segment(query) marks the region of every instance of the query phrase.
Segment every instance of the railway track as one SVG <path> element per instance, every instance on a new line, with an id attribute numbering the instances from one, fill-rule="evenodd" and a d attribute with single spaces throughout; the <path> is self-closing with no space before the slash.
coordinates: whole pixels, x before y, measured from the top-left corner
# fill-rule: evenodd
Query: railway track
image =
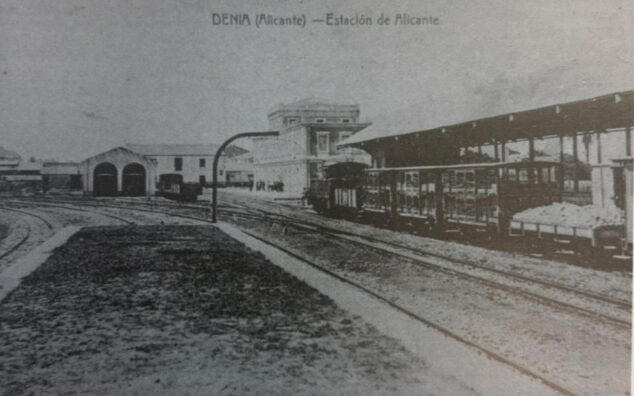
<path id="1" fill-rule="evenodd" d="M 88 213 L 92 213 L 111 218 L 123 223 L 131 225 L 131 224 L 135 224 L 134 222 L 115 215 L 94 211 L 83 209 L 81 208 L 58 205 L 54 203 L 34 202 L 24 201 L 18 202 L 8 201 L 9 204 L 22 206 L 22 207 L 31 205 L 31 207 L 35 204 L 39 206 L 44 206 L 57 208 L 76 211 Z M 20 211 L 14 208 L 13 211 Z M 23 214 L 27 212 L 22 211 Z"/>
<path id="2" fill-rule="evenodd" d="M 380 247 L 378 241 L 373 243 L 353 238 L 363 238 L 356 234 L 344 233 L 334 230 L 324 230 L 320 227 L 313 228 L 312 224 L 308 225 L 287 220 L 286 225 L 300 230 L 316 232 L 354 244 L 364 249 L 371 250 L 390 256 L 394 256 L 407 261 L 419 267 L 438 271 L 472 281 L 478 282 L 492 288 L 523 296 L 556 308 L 560 308 L 582 314 L 588 317 L 603 320 L 627 328 L 631 328 L 631 320 L 598 312 L 601 307 L 591 301 L 585 303 L 590 307 L 585 307 L 573 304 L 545 295 L 530 291 L 531 285 L 517 285 L 517 279 L 511 279 L 514 284 L 510 284 L 508 280 L 493 280 L 484 276 L 480 276 L 443 265 L 436 264 L 415 255 L 417 253 L 414 249 L 413 254 L 404 254 L 387 247 Z M 581 294 L 587 300 L 595 299 L 603 306 L 612 304 L 612 299 L 599 296 Z M 622 316 L 629 316 L 629 311 L 626 303 L 619 301 L 613 306 L 622 311 Z M 232 213 L 237 216 L 249 219 L 255 219 L 255 217 L 239 213 Z M 496 270 L 495 273 L 504 275 L 503 271 Z M 548 286 L 537 282 L 541 286 Z"/>
<path id="3" fill-rule="evenodd" d="M 475 343 L 436 323 L 374 291 L 360 283 L 344 277 L 309 259 L 301 256 L 270 240 L 261 237 L 249 231 L 242 230 L 248 235 L 268 245 L 280 250 L 312 267 L 353 287 L 388 305 L 394 309 L 423 324 L 432 328 L 459 342 L 476 349 L 488 357 L 509 366 L 526 375 L 538 380 L 560 394 L 573 396 L 573 392 L 539 374 L 520 365 L 489 349 Z M 137 210 L 142 212 L 161 213 L 172 216 L 193 219 L 205 223 L 212 223 L 209 219 L 193 216 L 178 214 L 152 209 L 129 207 L 118 205 L 91 204 L 91 206 L 130 210 Z M 267 217 L 263 213 L 258 214 L 250 213 L 234 206 L 232 209 L 225 210 L 225 212 L 254 221 L 266 221 Z M 296 221 L 286 221 L 293 227 L 314 232 L 323 232 Z"/>
<path id="4" fill-rule="evenodd" d="M 476 349 L 490 358 L 510 366 L 519 371 L 542 382 L 560 394 L 574 394 L 574 392 L 552 381 L 534 370 L 529 369 L 503 356 L 495 351 L 478 344 L 466 338 L 412 310 L 386 297 L 364 285 L 339 274 L 270 240 L 243 229 L 246 234 L 295 258 L 375 298 L 417 321 L 435 329 L 457 341 Z M 379 245 L 386 241 L 379 240 L 318 225 L 279 214 L 256 210 L 238 205 L 225 205 L 224 213 L 247 220 L 263 222 L 267 224 L 278 223 L 306 232 L 319 233 L 330 238 L 334 238 L 385 254 L 394 255 L 412 262 L 413 258 L 406 254 L 397 252 Z M 155 208 L 142 208 L 138 204 L 126 205 L 116 205 L 100 203 L 89 203 L 85 202 L 73 203 L 65 201 L 63 208 L 69 208 L 65 205 L 86 205 L 96 208 L 107 208 L 129 210 L 161 214 L 193 220 L 204 223 L 212 223 L 209 219 L 196 214 L 192 215 L 172 212 L 176 209 L 182 212 L 182 207 L 170 206 L 168 211 Z M 585 311 L 579 307 L 571 306 L 555 300 L 549 302 L 542 296 L 531 296 L 543 302 L 583 313 L 587 316 L 604 320 L 624 326 L 631 326 L 631 322 L 618 319 L 589 310 Z M 506 291 L 530 296 L 529 294 L 521 293 L 508 286 L 503 286 L 486 279 L 478 279 L 489 286 L 500 288 Z M 418 263 L 423 266 L 431 266 L 435 269 L 458 276 L 470 278 L 470 274 L 463 274 L 443 268 L 431 263 Z M 581 291 L 578 295 L 601 300 L 608 303 L 615 299 L 598 295 L 594 293 Z M 419 251 L 399 244 L 391 244 L 387 242 L 388 246 L 405 250 L 414 253 Z M 624 301 L 616 300 L 617 305 L 623 308 L 631 305 Z M 195 211 L 205 210 L 205 208 L 190 205 L 187 209 Z M 518 279 L 533 281 L 533 279 L 521 275 Z M 62 206 L 49 201 L 48 205 Z M 570 287 L 564 286 L 561 290 L 566 290 Z M 495 273 L 504 271 L 494 270 Z M 574 288 L 571 292 L 578 292 Z"/>
<path id="5" fill-rule="evenodd" d="M 268 221 L 273 220 L 303 231 L 318 232 L 328 236 L 349 242 L 366 249 L 370 249 L 389 255 L 413 262 L 417 266 L 442 272 L 469 280 L 479 282 L 493 288 L 520 295 L 554 307 L 560 308 L 579 313 L 591 318 L 595 318 L 619 325 L 627 328 L 631 328 L 631 319 L 623 318 L 629 316 L 631 303 L 558 284 L 488 267 L 463 260 L 458 260 L 445 256 L 422 251 L 399 244 L 357 234 L 337 230 L 275 213 L 249 208 L 242 205 L 226 205 L 224 212 L 236 216 L 252 220 Z M 462 270 L 433 263 L 421 257 L 425 255 L 445 260 L 453 266 L 457 265 L 486 271 L 510 279 L 494 280 Z M 152 213 L 158 213 L 198 221 L 211 222 L 207 219 L 196 216 L 180 214 L 162 210 L 98 203 L 92 205 L 128 210 L 136 210 Z M 554 297 L 534 292 L 529 289 L 537 287 L 557 290 L 561 293 L 573 293 L 579 298 L 586 299 L 585 306 L 581 306 L 563 301 L 570 298 L 562 295 Z M 623 312 L 621 317 L 601 313 L 597 303 L 605 305 L 612 305 Z M 180 205 L 168 204 L 168 208 L 177 209 L 205 210 L 209 208 L 195 205 Z M 401 249 L 410 254 L 406 254 L 393 250 L 394 248 Z M 533 285 L 519 284 L 517 282 L 529 282 Z M 139 206 L 135 202 L 132 206 Z"/>
<path id="6" fill-rule="evenodd" d="M 32 231 L 31 226 L 27 223 L 25 223 L 27 228 L 24 236 L 19 239 L 16 243 L 8 247 L 4 252 L 0 253 L 0 260 L 10 255 L 16 251 L 28 241 L 31 237 Z M 0 210 L 9 211 L 29 216 L 35 218 L 43 223 L 49 230 L 53 230 L 53 226 L 48 220 L 43 217 L 33 213 L 26 211 L 13 208 L 9 208 L 5 206 L 0 206 Z"/>
<path id="7" fill-rule="evenodd" d="M 256 221 L 277 222 L 304 231 L 315 232 L 352 243 L 365 249 L 369 249 L 412 262 L 418 266 L 481 283 L 490 287 L 516 294 L 541 302 L 550 306 L 557 307 L 626 327 L 631 327 L 630 313 L 632 306 L 630 302 L 571 287 L 563 284 L 544 280 L 509 271 L 505 271 L 465 260 L 460 260 L 447 256 L 417 249 L 404 245 L 365 235 L 348 232 L 265 210 L 252 208 L 238 204 L 224 204 L 224 213 Z M 207 218 L 155 209 L 163 206 L 181 211 L 184 209 L 207 212 L 209 208 L 197 205 L 184 205 L 164 203 L 150 204 L 152 208 L 138 208 L 142 205 L 149 206 L 146 202 L 141 203 L 126 201 L 126 205 L 98 202 L 85 202 L 59 201 L 65 204 L 112 208 L 162 214 L 197 221 L 210 222 Z M 618 309 L 621 314 L 616 316 L 602 313 L 606 309 Z M 565 302 L 575 298 L 582 300 L 581 304 Z M 442 260 L 441 263 L 432 263 L 429 258 Z M 48 200 L 47 205 L 54 201 Z M 530 289 L 538 289 L 538 292 Z"/>
<path id="8" fill-rule="evenodd" d="M 140 212 L 167 215 L 173 217 L 198 221 L 203 221 L 211 223 L 212 222 L 204 217 L 193 216 L 156 209 L 162 206 L 175 209 L 190 209 L 203 211 L 204 213 L 209 212 L 209 208 L 200 206 L 183 205 L 173 204 L 157 204 L 153 203 L 124 201 L 123 203 L 132 204 L 132 206 L 117 204 L 107 203 L 96 200 L 83 200 L 79 201 L 67 200 L 50 200 L 31 200 L 9 201 L 10 203 L 21 204 L 32 204 L 45 206 L 100 214 L 109 217 L 119 220 L 128 224 L 136 224 L 119 216 L 97 211 L 83 209 L 80 207 L 106 208 L 127 210 L 131 210 Z"/>
<path id="9" fill-rule="evenodd" d="M 402 244 L 370 236 L 346 232 L 342 230 L 330 228 L 313 222 L 314 226 L 322 228 L 325 232 L 333 232 L 345 235 L 362 238 L 372 243 L 379 243 L 420 255 L 446 260 L 455 263 L 490 272 L 494 272 L 520 280 L 539 284 L 575 294 L 582 295 L 604 301 L 612 304 L 619 305 L 631 311 L 632 306 L 631 302 L 574 287 L 561 283 L 533 277 L 512 271 L 501 270 L 472 261 L 457 259 L 453 257 L 410 247 Z M 289 216 L 267 211 L 260 209 L 253 209 L 261 212 L 264 214 L 276 216 L 280 218 L 280 220 L 297 221 L 297 219 Z"/>
<path id="10" fill-rule="evenodd" d="M 441 326 L 411 310 L 404 307 L 366 287 L 359 283 L 342 276 L 314 262 L 291 251 L 280 245 L 263 238 L 249 231 L 243 230 L 241 231 L 257 240 L 274 248 L 282 251 L 288 255 L 350 286 L 355 288 L 388 305 L 394 309 L 423 324 L 430 327 L 455 340 L 479 351 L 488 357 L 511 367 L 528 376 L 538 380 L 560 394 L 567 395 L 574 395 L 575 393 L 541 375 L 518 364 L 491 350 L 478 345 L 467 339 L 453 332 L 448 328 Z"/>
<path id="11" fill-rule="evenodd" d="M 279 221 L 286 222 L 290 224 L 305 224 L 320 230 L 334 236 L 341 236 L 353 238 L 358 238 L 366 242 L 363 246 L 374 247 L 378 244 L 401 250 L 418 256 L 435 258 L 446 261 L 459 266 L 467 267 L 507 277 L 519 282 L 526 282 L 592 299 L 605 303 L 614 305 L 622 309 L 630 311 L 633 307 L 631 302 L 604 295 L 590 291 L 572 287 L 564 284 L 528 276 L 512 271 L 507 271 L 494 268 L 471 261 L 458 259 L 449 256 L 414 248 L 401 244 L 370 236 L 343 231 L 311 222 L 305 222 L 292 217 L 258 209 L 254 209 L 264 215 L 277 217 Z"/>

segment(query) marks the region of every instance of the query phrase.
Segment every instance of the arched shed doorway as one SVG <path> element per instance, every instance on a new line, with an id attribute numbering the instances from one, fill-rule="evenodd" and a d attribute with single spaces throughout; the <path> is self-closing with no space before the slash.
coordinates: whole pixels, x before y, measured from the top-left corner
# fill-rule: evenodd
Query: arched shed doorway
<path id="1" fill-rule="evenodd" d="M 134 163 L 124 166 L 122 174 L 122 187 L 123 195 L 130 196 L 144 196 L 146 192 L 146 171 L 144 166 L 138 163 Z"/>
<path id="2" fill-rule="evenodd" d="M 115 196 L 117 193 L 117 170 L 116 166 L 110 163 L 105 162 L 99 164 L 94 168 L 93 189 L 93 196 Z"/>

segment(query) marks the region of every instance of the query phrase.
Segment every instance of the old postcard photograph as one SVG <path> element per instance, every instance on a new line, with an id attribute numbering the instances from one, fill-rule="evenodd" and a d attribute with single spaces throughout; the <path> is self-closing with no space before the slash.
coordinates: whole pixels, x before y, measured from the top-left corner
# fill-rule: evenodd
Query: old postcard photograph
<path id="1" fill-rule="evenodd" d="M 187 0 L 0 0 L 0 395 L 631 395 L 632 363 L 632 265 L 634 81 L 634 0 L 395 0 L 273 0 L 269 1 Z"/>

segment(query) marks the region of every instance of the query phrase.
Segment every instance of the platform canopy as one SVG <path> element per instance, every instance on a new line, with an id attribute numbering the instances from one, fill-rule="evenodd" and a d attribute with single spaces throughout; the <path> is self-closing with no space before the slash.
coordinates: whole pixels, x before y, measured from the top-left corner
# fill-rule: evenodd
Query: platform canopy
<path id="1" fill-rule="evenodd" d="M 433 149 L 433 145 L 428 144 L 438 139 L 459 146 L 473 146 L 489 144 L 496 142 L 505 142 L 570 135 L 585 131 L 600 131 L 634 126 L 634 91 L 630 90 L 605 95 L 582 100 L 548 105 L 543 107 L 470 120 L 454 124 L 442 125 L 429 129 L 420 130 L 364 139 L 363 133 L 342 142 L 339 146 L 361 148 L 371 152 L 374 148 L 397 143 L 404 146 L 410 143 L 419 144 L 423 140 L 428 148 Z"/>

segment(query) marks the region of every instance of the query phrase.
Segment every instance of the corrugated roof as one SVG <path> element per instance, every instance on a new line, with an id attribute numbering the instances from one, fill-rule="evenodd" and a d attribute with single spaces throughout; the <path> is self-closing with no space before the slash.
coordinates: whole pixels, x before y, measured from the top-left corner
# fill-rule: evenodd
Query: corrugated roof
<path id="1" fill-rule="evenodd" d="M 631 97 L 633 91 L 622 91 L 589 98 L 555 101 L 543 101 L 541 106 L 518 108 L 509 104 L 499 107 L 500 111 L 491 112 L 488 116 L 482 117 L 474 116 L 478 114 L 485 114 L 483 111 L 467 112 L 463 114 L 474 114 L 472 118 L 462 118 L 457 122 L 443 122 L 442 119 L 451 119 L 451 116 L 437 114 L 445 107 L 440 104 L 438 108 L 418 112 L 412 110 L 408 117 L 402 113 L 395 114 L 391 117 L 384 117 L 370 127 L 342 142 L 338 145 L 352 145 L 377 139 L 396 136 L 430 132 L 442 129 L 452 130 L 473 124 L 474 125 L 511 116 L 515 117 L 527 114 L 536 114 L 540 111 L 558 106 L 569 106 L 582 107 L 586 103 L 591 103 L 597 100 L 610 100 L 614 101 L 616 96 Z M 426 125 L 423 127 L 416 127 L 416 125 Z M 580 118 L 585 114 L 579 114 Z M 506 111 L 501 110 L 506 107 Z"/>
<path id="2" fill-rule="evenodd" d="M 220 146 L 213 144 L 127 144 L 125 147 L 142 155 L 167 156 L 213 156 Z M 245 153 L 248 151 L 240 147 L 231 145 L 224 150 L 226 156 L 231 157 Z"/>

